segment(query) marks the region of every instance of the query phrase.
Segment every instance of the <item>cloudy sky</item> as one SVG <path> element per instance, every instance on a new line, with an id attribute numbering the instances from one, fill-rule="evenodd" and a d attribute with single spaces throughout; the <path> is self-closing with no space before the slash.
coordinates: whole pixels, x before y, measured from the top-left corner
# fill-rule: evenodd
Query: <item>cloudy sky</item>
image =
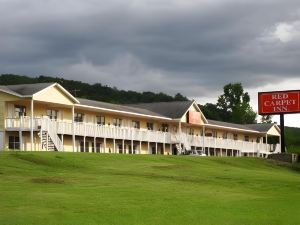
<path id="1" fill-rule="evenodd" d="M 290 89 L 300 89 L 300 0 L 151 0 L 49 0 L 45 1 L 35 0 L 0 0 L 0 73 L 11 73 L 35 76 L 42 75 L 59 76 L 91 83 L 99 82 L 122 89 L 161 91 L 171 94 L 179 92 L 202 103 L 215 101 L 222 91 L 222 87 L 229 82 L 242 82 L 245 89 L 251 93 L 253 108 L 257 108 L 257 92 Z M 286 116 L 286 124 L 300 127 L 300 115 Z"/>

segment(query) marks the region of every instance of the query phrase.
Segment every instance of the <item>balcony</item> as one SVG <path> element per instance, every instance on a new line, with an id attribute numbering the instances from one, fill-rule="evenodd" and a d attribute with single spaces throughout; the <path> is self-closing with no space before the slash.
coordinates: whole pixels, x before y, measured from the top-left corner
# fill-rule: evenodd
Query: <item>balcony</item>
<path id="1" fill-rule="evenodd" d="M 92 123 L 76 122 L 74 123 L 65 121 L 51 120 L 46 117 L 42 118 L 33 118 L 33 130 L 37 131 L 41 129 L 45 129 L 51 127 L 51 130 L 58 134 L 73 135 L 73 131 L 75 136 L 82 136 L 107 138 L 118 139 L 132 140 L 148 142 L 170 143 L 171 135 L 170 133 L 158 131 L 152 131 L 143 129 L 139 129 L 124 127 L 120 127 L 105 125 L 100 125 Z M 23 117 L 18 119 L 14 118 L 7 118 L 5 124 L 6 130 L 11 131 L 29 131 L 31 128 L 31 121 L 30 117 Z"/>
<path id="2" fill-rule="evenodd" d="M 73 122 L 51 120 L 47 117 L 41 118 L 33 118 L 33 130 L 38 131 L 42 129 L 46 130 L 50 130 L 55 134 L 72 135 L 81 136 L 100 138 L 121 139 L 148 142 L 154 142 L 172 144 L 182 143 L 187 149 L 191 149 L 191 146 L 211 148 L 230 149 L 238 150 L 242 153 L 263 153 L 268 154 L 271 152 L 280 152 L 280 145 L 272 145 L 261 143 L 241 141 L 239 140 L 225 139 L 210 137 L 206 137 L 194 135 L 190 135 L 183 133 L 173 133 L 124 127 L 119 127 L 104 125 L 99 125 L 91 123 L 78 122 L 72 123 Z M 7 118 L 5 122 L 6 131 L 30 131 L 31 127 L 31 121 L 30 117 L 23 117 L 21 118 Z"/>

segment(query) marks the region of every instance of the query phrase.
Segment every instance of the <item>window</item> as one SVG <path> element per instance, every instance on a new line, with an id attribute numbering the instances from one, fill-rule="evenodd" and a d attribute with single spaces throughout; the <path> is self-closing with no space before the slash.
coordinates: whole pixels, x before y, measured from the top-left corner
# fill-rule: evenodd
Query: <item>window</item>
<path id="1" fill-rule="evenodd" d="M 213 134 L 209 132 L 210 133 L 206 133 L 205 136 L 208 137 L 212 137 L 213 135 Z"/>
<path id="2" fill-rule="evenodd" d="M 228 134 L 229 133 L 225 132 L 223 134 L 223 139 L 227 139 L 228 138 Z"/>
<path id="3" fill-rule="evenodd" d="M 259 137 L 256 138 L 256 143 L 260 143 L 261 138 Z"/>
<path id="4" fill-rule="evenodd" d="M 84 141 L 81 141 L 80 144 L 80 152 L 84 152 Z M 89 142 L 85 142 L 85 152 L 89 152 Z"/>
<path id="5" fill-rule="evenodd" d="M 188 128 L 188 134 L 190 135 L 194 135 L 194 129 L 192 128 Z"/>
<path id="6" fill-rule="evenodd" d="M 244 136 L 244 140 L 247 142 L 249 142 L 249 136 Z"/>
<path id="7" fill-rule="evenodd" d="M 140 129 L 140 122 L 138 121 L 132 121 L 132 127 L 138 129 Z"/>
<path id="8" fill-rule="evenodd" d="M 101 145 L 101 143 L 97 142 L 96 143 L 96 152 L 99 153 L 100 153 Z"/>
<path id="9" fill-rule="evenodd" d="M 9 149 L 19 150 L 20 148 L 20 144 L 19 137 L 15 136 L 9 136 Z"/>
<path id="10" fill-rule="evenodd" d="M 58 116 L 58 111 L 53 109 L 48 109 L 47 112 L 47 116 L 51 119 L 57 120 Z"/>
<path id="11" fill-rule="evenodd" d="M 151 154 L 156 154 L 156 149 L 153 145 L 151 149 Z"/>
<path id="12" fill-rule="evenodd" d="M 118 118 L 114 118 L 113 121 L 113 125 L 116 126 L 121 127 L 122 125 L 122 119 Z"/>
<path id="13" fill-rule="evenodd" d="M 216 138 L 217 136 L 217 131 L 213 131 L 212 136 Z"/>
<path id="14" fill-rule="evenodd" d="M 118 150 L 119 154 L 123 154 L 123 149 L 122 144 L 118 144 Z"/>
<path id="15" fill-rule="evenodd" d="M 233 138 L 234 140 L 238 140 L 238 135 L 237 134 L 233 134 Z"/>
<path id="16" fill-rule="evenodd" d="M 173 126 L 173 132 L 176 133 L 177 133 L 177 126 Z"/>
<path id="17" fill-rule="evenodd" d="M 136 147 L 136 145 L 130 146 L 132 145 L 128 145 L 128 150 L 129 154 L 136 154 L 137 145 Z"/>
<path id="18" fill-rule="evenodd" d="M 168 132 L 169 127 L 168 124 L 162 124 L 161 127 L 161 131 L 166 132 Z"/>
<path id="19" fill-rule="evenodd" d="M 98 125 L 105 125 L 105 117 L 103 116 L 96 116 L 96 121 Z"/>
<path id="20" fill-rule="evenodd" d="M 82 113 L 75 113 L 74 121 L 77 122 L 83 122 L 84 116 L 84 114 Z"/>
<path id="21" fill-rule="evenodd" d="M 154 130 L 154 124 L 150 122 L 147 122 L 147 129 L 150 130 Z"/>
<path id="22" fill-rule="evenodd" d="M 15 105 L 15 118 L 19 118 L 23 116 L 26 116 L 26 107 L 24 106 L 19 105 Z"/>
<path id="23" fill-rule="evenodd" d="M 161 147 L 159 153 L 159 154 L 164 155 L 164 151 L 163 147 Z"/>

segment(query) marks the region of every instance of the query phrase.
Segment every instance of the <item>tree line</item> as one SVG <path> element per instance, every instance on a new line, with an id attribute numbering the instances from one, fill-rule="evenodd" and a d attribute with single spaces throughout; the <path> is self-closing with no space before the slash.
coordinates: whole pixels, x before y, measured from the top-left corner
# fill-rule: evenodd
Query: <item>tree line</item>
<path id="1" fill-rule="evenodd" d="M 92 84 L 81 82 L 82 81 L 71 80 L 55 77 L 43 76 L 33 77 L 23 76 L 12 74 L 2 74 L 0 77 L 0 85 L 30 84 L 33 83 L 53 83 L 55 82 L 60 84 L 73 95 L 77 97 L 107 102 L 111 103 L 122 104 L 144 103 L 159 102 L 182 101 L 187 101 L 188 98 L 179 93 L 173 96 L 168 95 L 162 92 L 156 93 L 148 91 L 142 92 L 120 90 L 114 86 L 113 88 L 103 84 L 99 83 Z"/>

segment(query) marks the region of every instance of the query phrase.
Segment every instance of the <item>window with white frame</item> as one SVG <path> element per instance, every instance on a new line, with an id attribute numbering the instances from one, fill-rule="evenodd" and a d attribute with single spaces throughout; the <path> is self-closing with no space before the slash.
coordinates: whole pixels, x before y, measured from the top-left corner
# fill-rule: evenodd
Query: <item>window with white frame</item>
<path id="1" fill-rule="evenodd" d="M 58 110 L 50 109 L 48 109 L 47 112 L 47 116 L 51 119 L 57 120 L 58 116 Z"/>
<path id="2" fill-rule="evenodd" d="M 96 121 L 98 125 L 105 125 L 105 117 L 103 116 L 96 116 Z"/>
<path id="3" fill-rule="evenodd" d="M 20 141 L 18 136 L 9 136 L 9 149 L 18 150 L 20 149 Z"/>
<path id="4" fill-rule="evenodd" d="M 77 122 L 83 122 L 84 118 L 84 114 L 82 113 L 75 113 L 74 117 L 74 121 Z"/>
<path id="5" fill-rule="evenodd" d="M 247 142 L 249 142 L 250 139 L 249 136 L 244 136 L 244 140 Z"/>
<path id="6" fill-rule="evenodd" d="M 114 118 L 113 121 L 113 125 L 119 127 L 123 126 L 122 125 L 122 119 L 118 118 Z"/>
<path id="7" fill-rule="evenodd" d="M 217 136 L 217 131 L 212 131 L 212 136 L 216 138 Z"/>
<path id="8" fill-rule="evenodd" d="M 140 121 L 132 121 L 132 127 L 138 129 L 140 129 Z"/>
<path id="9" fill-rule="evenodd" d="M 188 134 L 190 135 L 194 135 L 194 128 L 189 127 L 188 130 Z"/>
<path id="10" fill-rule="evenodd" d="M 15 118 L 19 118 L 23 116 L 26 116 L 26 107 L 21 105 L 15 105 L 15 116 L 14 114 Z"/>
<path id="11" fill-rule="evenodd" d="M 168 132 L 169 128 L 169 125 L 167 124 L 162 124 L 161 127 L 161 131 L 166 132 Z"/>
<path id="12" fill-rule="evenodd" d="M 150 130 L 154 130 L 154 124 L 151 122 L 147 122 L 147 129 Z"/>
<path id="13" fill-rule="evenodd" d="M 238 134 L 233 134 L 233 138 L 234 140 L 238 140 Z"/>

